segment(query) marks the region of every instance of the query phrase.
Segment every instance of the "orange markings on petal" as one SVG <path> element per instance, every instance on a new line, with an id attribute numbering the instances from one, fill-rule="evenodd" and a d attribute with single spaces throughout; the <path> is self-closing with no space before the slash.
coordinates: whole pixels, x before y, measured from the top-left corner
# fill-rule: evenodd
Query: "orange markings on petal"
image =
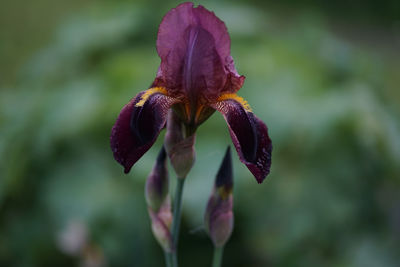
<path id="1" fill-rule="evenodd" d="M 195 116 L 195 121 L 198 122 L 200 115 L 204 107 L 205 106 L 201 105 L 197 108 Z"/>
<path id="2" fill-rule="evenodd" d="M 150 96 L 156 93 L 160 93 L 164 95 L 167 95 L 167 91 L 166 88 L 162 87 L 154 87 L 145 91 L 145 92 L 141 97 L 140 101 L 137 103 L 136 103 L 135 107 L 140 107 L 144 105 L 144 104 Z"/>
<path id="3" fill-rule="evenodd" d="M 252 110 L 250 106 L 247 101 L 243 98 L 234 93 L 229 93 L 225 94 L 222 94 L 217 100 L 218 102 L 226 100 L 234 100 L 240 103 L 247 112 L 252 112 Z"/>
<path id="4" fill-rule="evenodd" d="M 191 113 L 190 108 L 190 104 L 187 102 L 185 102 L 185 106 L 184 104 L 187 119 L 190 119 L 190 115 Z"/>

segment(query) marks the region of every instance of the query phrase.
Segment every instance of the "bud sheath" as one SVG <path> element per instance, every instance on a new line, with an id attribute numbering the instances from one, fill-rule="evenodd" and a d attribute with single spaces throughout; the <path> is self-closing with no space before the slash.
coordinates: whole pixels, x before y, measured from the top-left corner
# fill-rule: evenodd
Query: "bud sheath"
<path id="1" fill-rule="evenodd" d="M 166 197 L 167 197 L 169 185 L 169 181 L 166 158 L 166 152 L 164 146 L 159 153 L 155 164 L 146 182 L 145 193 L 146 201 L 148 206 L 152 208 L 153 211 L 157 212 L 160 208 Z"/>
<path id="2" fill-rule="evenodd" d="M 167 123 L 167 130 L 165 138 L 165 147 L 168 155 L 170 159 L 172 165 L 179 179 L 180 178 L 185 178 L 192 167 L 194 163 L 195 159 L 195 151 L 194 147 L 195 139 L 195 135 L 194 133 L 189 136 L 185 136 L 183 132 L 183 127 L 186 127 L 181 121 L 174 111 L 170 110 L 168 114 Z"/>

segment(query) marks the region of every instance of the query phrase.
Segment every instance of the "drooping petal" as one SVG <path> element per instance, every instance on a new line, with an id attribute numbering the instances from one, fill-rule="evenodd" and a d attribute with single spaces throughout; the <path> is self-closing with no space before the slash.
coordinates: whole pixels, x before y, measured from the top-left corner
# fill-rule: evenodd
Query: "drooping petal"
<path id="1" fill-rule="evenodd" d="M 224 22 L 217 18 L 214 13 L 209 11 L 201 6 L 194 8 L 192 3 L 184 3 L 173 9 L 165 15 L 159 29 L 157 43 L 157 50 L 161 60 L 161 65 L 155 83 L 167 87 L 171 95 L 175 95 L 181 97 L 185 97 L 189 100 L 191 105 L 195 107 L 200 100 L 204 99 L 210 102 L 215 101 L 222 91 L 231 92 L 236 92 L 242 85 L 244 81 L 244 76 L 238 75 L 234 67 L 233 60 L 230 54 L 230 40 L 228 32 Z"/>
<path id="2" fill-rule="evenodd" d="M 266 125 L 252 113 L 252 112 L 246 101 L 236 95 L 229 94 L 229 95 L 220 98 L 220 101 L 211 106 L 222 113 L 228 125 L 231 137 L 241 161 L 245 164 L 255 177 L 260 184 L 270 172 L 272 144 L 268 134 L 268 130 Z"/>
<path id="3" fill-rule="evenodd" d="M 152 146 L 159 134 L 160 130 L 164 127 L 168 110 L 177 100 L 162 94 L 166 91 L 161 88 L 152 88 L 145 91 L 141 92 L 126 105 L 122 109 L 118 118 L 112 129 L 110 141 L 112 150 L 114 154 L 114 158 L 124 167 L 124 172 L 128 173 L 137 160 Z"/>

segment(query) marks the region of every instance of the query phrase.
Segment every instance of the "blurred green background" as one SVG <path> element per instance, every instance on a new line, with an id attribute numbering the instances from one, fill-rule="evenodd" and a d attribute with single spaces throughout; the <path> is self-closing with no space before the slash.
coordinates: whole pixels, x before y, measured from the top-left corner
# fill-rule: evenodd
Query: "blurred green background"
<path id="1" fill-rule="evenodd" d="M 274 146 L 271 174 L 260 186 L 234 154 L 235 189 L 235 230 L 225 250 L 224 266 L 262 267 L 267 266 L 340 266 L 385 267 L 400 266 L 400 16 L 399 1 L 269 1 L 199 1 L 225 21 L 232 37 L 232 52 L 238 71 L 248 77 L 239 94 L 248 100 L 257 116 L 267 123 Z M 143 193 L 145 181 L 163 140 L 164 132 L 150 150 L 134 167 L 129 175 L 124 175 L 122 168 L 113 158 L 109 145 L 110 131 L 122 107 L 138 92 L 147 88 L 155 76 L 159 62 L 155 47 L 157 29 L 162 17 L 178 1 L 0 0 L 0 266 L 91 266 L 164 266 L 163 253 L 152 236 Z M 203 212 L 218 168 L 226 147 L 231 144 L 227 127 L 220 114 L 216 113 L 199 128 L 197 136 L 197 162 L 186 182 L 179 258 L 182 266 L 209 266 L 213 246 L 202 230 Z"/>

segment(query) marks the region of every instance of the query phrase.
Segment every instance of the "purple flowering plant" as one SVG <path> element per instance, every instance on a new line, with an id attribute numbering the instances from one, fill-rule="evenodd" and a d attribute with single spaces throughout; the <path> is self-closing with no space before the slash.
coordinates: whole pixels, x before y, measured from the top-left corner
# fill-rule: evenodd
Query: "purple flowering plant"
<path id="1" fill-rule="evenodd" d="M 254 176 L 258 183 L 262 182 L 270 172 L 272 146 L 267 127 L 261 120 L 254 115 L 246 100 L 236 94 L 243 84 L 246 77 L 237 73 L 230 51 L 230 38 L 225 24 L 212 12 L 202 6 L 194 7 L 192 3 L 186 2 L 172 9 L 165 15 L 159 27 L 156 46 L 161 62 L 154 80 L 150 88 L 137 94 L 121 111 L 111 133 L 111 148 L 115 158 L 124 168 L 124 172 L 128 173 L 132 167 L 153 145 L 162 129 L 166 127 L 164 145 L 146 184 L 146 199 L 151 220 L 153 233 L 165 252 L 167 266 L 177 266 L 176 252 L 177 248 L 183 187 L 185 179 L 195 161 L 195 151 L 194 146 L 196 129 L 217 110 L 222 114 L 228 126 L 231 138 L 240 159 Z M 206 210 L 205 220 L 206 230 L 215 246 L 213 266 L 220 266 L 223 246 L 229 238 L 233 228 L 232 193 L 233 182 L 231 157 L 228 149 L 217 176 L 215 185 Z M 166 155 L 168 156 L 178 178 L 172 208 L 169 194 Z"/>

